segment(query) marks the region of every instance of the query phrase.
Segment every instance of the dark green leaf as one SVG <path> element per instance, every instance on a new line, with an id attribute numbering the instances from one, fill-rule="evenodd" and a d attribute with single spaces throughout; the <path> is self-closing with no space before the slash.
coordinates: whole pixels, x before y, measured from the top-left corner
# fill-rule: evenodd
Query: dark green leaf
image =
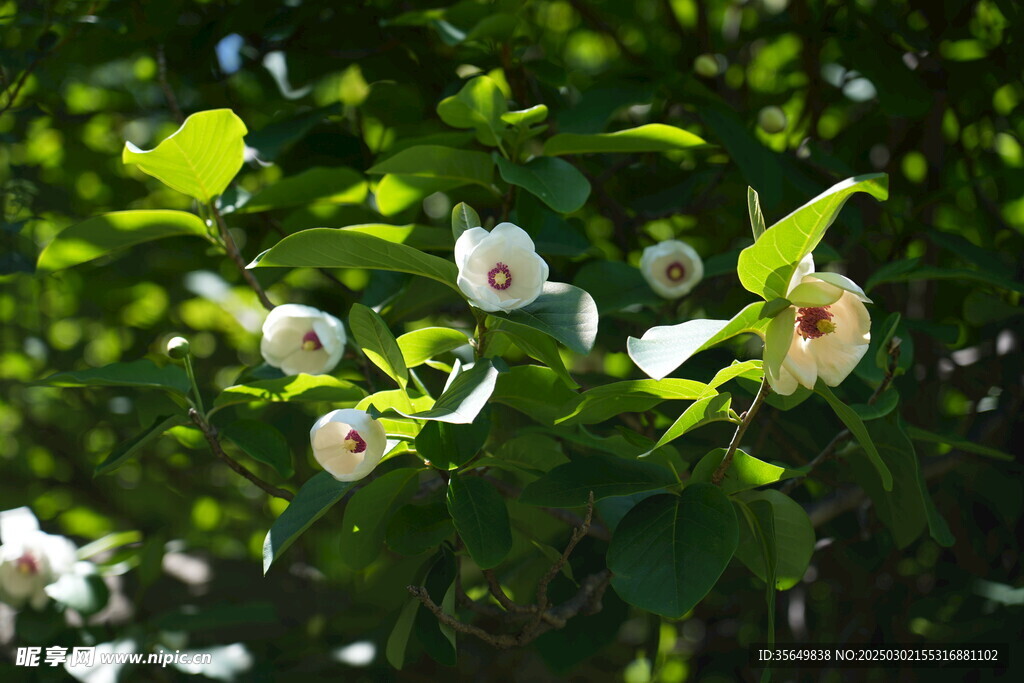
<path id="1" fill-rule="evenodd" d="M 415 442 L 417 452 L 432 466 L 440 469 L 451 470 L 459 468 L 477 455 L 486 442 L 490 431 L 490 420 L 479 418 L 468 424 L 452 424 L 435 420 L 427 422 L 417 436 Z"/>
<path id="2" fill-rule="evenodd" d="M 257 401 L 280 402 L 292 401 L 313 402 L 329 402 L 339 404 L 343 407 L 357 403 L 367 395 L 363 389 L 349 382 L 326 375 L 312 375 L 301 374 L 277 379 L 262 380 L 232 386 L 225 389 L 214 401 L 215 410 L 232 405 Z"/>
<path id="3" fill-rule="evenodd" d="M 350 568 L 357 571 L 363 570 L 377 558 L 384 543 L 386 530 L 394 512 L 410 500 L 416 491 L 418 470 L 414 468 L 404 468 L 391 471 L 374 479 L 359 489 L 346 504 L 340 533 L 341 559 Z"/>
<path id="4" fill-rule="evenodd" d="M 435 145 L 419 145 L 402 150 L 370 168 L 366 173 L 373 174 L 399 174 L 478 184 L 488 187 L 492 184 L 494 163 L 489 155 L 482 152 L 457 149 Z"/>
<path id="5" fill-rule="evenodd" d="M 257 420 L 237 420 L 220 429 L 221 434 L 254 459 L 271 466 L 283 478 L 290 478 L 294 473 L 291 451 L 283 434 L 270 424 Z"/>
<path id="6" fill-rule="evenodd" d="M 677 484 L 678 480 L 671 470 L 652 462 L 628 459 L 598 453 L 576 459 L 554 468 L 539 479 L 527 485 L 520 496 L 520 502 L 531 505 L 551 507 L 575 507 L 587 504 L 589 493 L 593 492 L 595 500 L 613 496 L 622 496 L 669 487 Z"/>
<path id="7" fill-rule="evenodd" d="M 295 175 L 281 179 L 251 196 L 237 211 L 241 213 L 254 213 L 296 206 L 305 206 L 321 203 L 350 204 L 360 204 L 365 201 L 368 193 L 367 183 L 359 172 L 347 167 L 326 168 L 322 167 L 313 167 Z"/>
<path id="8" fill-rule="evenodd" d="M 113 386 L 155 388 L 163 389 L 182 396 L 188 395 L 190 386 L 187 375 L 183 369 L 175 365 L 159 367 L 146 358 L 126 363 L 116 363 L 97 368 L 56 373 L 36 382 L 36 384 L 64 387 Z"/>
<path id="9" fill-rule="evenodd" d="M 612 133 L 585 135 L 569 133 L 558 134 L 547 140 L 544 147 L 544 154 L 550 156 L 570 154 L 605 153 L 633 153 L 658 152 L 706 147 L 707 143 L 702 138 L 685 130 L 664 124 L 653 123 Z"/>
<path id="10" fill-rule="evenodd" d="M 386 534 L 386 543 L 391 550 L 402 555 L 412 556 L 420 554 L 436 547 L 454 533 L 454 526 L 445 504 L 439 502 L 422 505 L 409 504 L 399 508 L 391 518 Z"/>
<path id="11" fill-rule="evenodd" d="M 886 464 L 880 457 L 872 440 L 870 433 L 857 413 L 836 397 L 828 386 L 819 378 L 813 390 L 824 397 L 836 414 L 854 436 L 861 445 L 869 460 L 875 468 L 881 478 L 883 488 L 887 491 L 891 491 L 893 487 L 893 477 Z"/>
<path id="12" fill-rule="evenodd" d="M 773 567 L 767 567 L 760 545 L 757 541 L 757 529 L 752 529 L 748 523 L 740 524 L 740 542 L 735 555 L 762 581 L 768 582 L 770 570 L 774 568 L 775 586 L 778 590 L 786 590 L 797 584 L 805 574 L 815 547 L 816 540 L 814 530 L 808 515 L 800 505 L 777 490 L 765 490 L 742 495 L 742 502 L 748 505 L 759 523 L 760 529 L 772 529 L 773 541 L 769 545 L 775 552 Z"/>
<path id="13" fill-rule="evenodd" d="M 408 381 L 408 373 L 402 352 L 394 336 L 380 315 L 368 307 L 355 302 L 351 307 L 349 317 L 349 327 L 359 346 L 368 359 L 396 382 L 404 390 Z"/>
<path id="14" fill-rule="evenodd" d="M 743 451 L 738 449 L 734 454 L 733 461 L 720 484 L 723 491 L 729 494 L 764 486 L 788 479 L 807 475 L 804 469 L 792 469 L 772 464 L 749 455 Z M 722 462 L 726 452 L 725 448 L 717 448 L 706 454 L 694 468 L 689 482 L 710 482 L 714 473 Z"/>
<path id="15" fill-rule="evenodd" d="M 429 410 L 414 412 L 401 409 L 395 409 L 404 416 L 422 420 L 435 420 L 456 424 L 467 424 L 472 423 L 493 393 L 499 372 L 490 359 L 480 359 L 468 370 L 458 367 L 453 371 L 454 379 L 450 378 L 446 389 Z"/>
<path id="16" fill-rule="evenodd" d="M 654 448 L 659 448 L 682 436 L 688 432 L 699 427 L 713 422 L 724 421 L 738 422 L 731 408 L 731 395 L 727 393 L 721 393 L 702 398 L 691 404 L 669 428 L 657 442 Z"/>
<path id="17" fill-rule="evenodd" d="M 617 382 L 593 388 L 578 395 L 571 403 L 566 405 L 564 414 L 558 419 L 556 423 L 579 424 L 590 424 L 597 423 L 626 412 L 644 412 L 667 400 L 695 400 L 701 398 L 708 389 L 707 385 L 697 381 L 671 378 L 660 380 L 630 380 Z"/>
<path id="18" fill-rule="evenodd" d="M 499 375 L 492 398 L 493 402 L 505 404 L 544 424 L 552 424 L 555 419 L 563 414 L 565 404 L 577 395 L 568 388 L 558 374 L 546 367 L 531 365 L 513 366 L 509 371 Z"/>
<path id="19" fill-rule="evenodd" d="M 112 473 L 141 449 L 161 436 L 164 432 L 173 427 L 186 424 L 188 420 L 182 415 L 158 416 L 151 425 L 132 439 L 117 446 L 94 470 L 94 476 Z"/>
<path id="20" fill-rule="evenodd" d="M 405 657 L 408 641 L 411 635 L 418 609 L 421 603 L 417 598 L 411 598 L 403 607 L 387 641 L 385 652 L 388 663 L 397 670 L 401 670 L 405 662 Z"/>
<path id="21" fill-rule="evenodd" d="M 294 499 L 279 517 L 274 522 L 265 539 L 263 549 L 263 570 L 265 575 L 270 567 L 305 530 L 326 513 L 329 508 L 339 501 L 356 482 L 339 482 L 326 472 L 319 472 L 306 482 L 296 494 Z"/>
<path id="22" fill-rule="evenodd" d="M 537 197 L 554 210 L 561 213 L 572 213 L 583 207 L 589 197 L 591 189 L 589 182 L 581 172 L 564 160 L 550 157 L 536 157 L 524 165 L 517 165 L 499 156 L 495 157 L 502 179 L 509 183 L 523 188 Z"/>
<path id="23" fill-rule="evenodd" d="M 478 477 L 454 476 L 450 480 L 447 495 L 447 505 L 456 529 L 463 540 L 470 555 L 481 569 L 489 569 L 498 565 L 511 550 L 512 542 L 511 529 L 506 504 L 500 493 L 488 482 Z"/>
<path id="24" fill-rule="evenodd" d="M 535 329 L 552 337 L 574 351 L 583 355 L 588 354 L 593 347 L 598 327 L 598 312 L 595 303 L 587 292 L 568 284 L 553 282 L 546 282 L 541 295 L 530 305 L 510 312 L 504 315 L 494 314 L 494 317 L 501 317 L 509 326 L 520 325 Z"/>

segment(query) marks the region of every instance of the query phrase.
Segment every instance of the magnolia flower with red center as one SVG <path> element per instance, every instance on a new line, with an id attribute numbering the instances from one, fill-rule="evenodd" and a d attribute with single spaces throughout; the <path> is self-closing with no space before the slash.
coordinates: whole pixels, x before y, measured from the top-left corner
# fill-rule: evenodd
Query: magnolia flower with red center
<path id="1" fill-rule="evenodd" d="M 342 356 L 347 339 L 343 325 L 338 318 L 312 307 L 295 304 L 286 304 L 275 307 L 268 315 L 263 325 L 263 338 L 261 342 L 261 353 L 267 364 L 279 368 L 287 375 L 305 374 L 326 374 L 335 368 Z"/>
<path id="2" fill-rule="evenodd" d="M 310 433 L 310 438 L 314 456 L 321 466 L 339 481 L 356 481 L 368 475 L 380 461 L 387 449 L 387 439 L 383 425 L 364 411 L 352 409 L 339 409 L 322 416 L 313 426 Z"/>
<path id="3" fill-rule="evenodd" d="M 640 269 L 643 276 L 653 290 L 663 298 L 674 299 L 687 295 L 703 278 L 703 263 L 698 253 L 687 243 L 677 240 L 667 240 L 645 248 L 641 258 Z"/>
<path id="4" fill-rule="evenodd" d="M 514 224 L 506 222 L 499 224 L 489 232 L 481 227 L 470 228 L 461 234 L 455 245 L 455 260 L 459 270 L 457 283 L 472 305 L 487 312 L 508 311 L 524 307 L 534 302 L 541 293 L 549 274 L 548 264 L 536 253 L 534 242 L 524 230 Z"/>
<path id="5" fill-rule="evenodd" d="M 851 373 L 866 352 L 870 341 L 870 317 L 863 302 L 871 303 L 860 287 L 844 276 L 834 273 L 815 273 L 813 258 L 809 254 L 799 264 L 791 279 L 787 297 L 792 305 L 772 320 L 767 332 L 765 346 L 765 368 L 769 383 L 776 394 L 791 395 L 799 384 L 811 390 L 819 378 L 830 386 L 837 386 Z"/>
<path id="6" fill-rule="evenodd" d="M 27 603 L 35 609 L 43 609 L 50 598 L 45 588 L 75 571 L 76 557 L 76 546 L 68 539 L 61 536 L 48 534 L 41 531 L 36 518 L 29 508 L 25 507 L 0 512 L 0 596 L 0 600 L 18 609 Z"/>

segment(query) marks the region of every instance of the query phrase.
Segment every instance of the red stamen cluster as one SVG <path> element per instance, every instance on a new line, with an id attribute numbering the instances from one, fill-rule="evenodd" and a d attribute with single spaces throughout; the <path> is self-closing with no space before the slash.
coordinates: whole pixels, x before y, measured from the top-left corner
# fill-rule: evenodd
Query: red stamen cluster
<path id="1" fill-rule="evenodd" d="M 366 450 L 367 446 L 366 442 L 356 430 L 352 429 L 345 437 L 346 441 L 354 441 L 356 445 L 352 450 L 353 453 L 361 453 Z"/>
<path id="2" fill-rule="evenodd" d="M 798 332 L 803 339 L 818 339 L 834 330 L 834 324 L 831 322 L 834 316 L 829 310 L 829 306 L 822 307 L 799 308 L 796 320 L 796 325 Z"/>
<path id="3" fill-rule="evenodd" d="M 666 273 L 668 278 L 674 282 L 678 282 L 684 279 L 686 275 L 686 268 L 681 262 L 676 261 L 667 266 Z"/>
<path id="4" fill-rule="evenodd" d="M 27 552 L 17 559 L 15 565 L 20 572 L 34 575 L 39 573 L 40 569 L 38 560 L 30 553 Z"/>
<path id="5" fill-rule="evenodd" d="M 318 350 L 323 346 L 321 341 L 315 331 L 311 330 L 305 334 L 302 339 L 303 347 L 308 350 Z"/>
<path id="6" fill-rule="evenodd" d="M 488 272 L 488 283 L 493 289 L 500 290 L 506 290 L 512 283 L 512 276 L 510 270 L 506 264 L 498 262 L 495 267 Z M 500 273 L 504 275 L 504 282 L 498 283 L 495 277 Z"/>

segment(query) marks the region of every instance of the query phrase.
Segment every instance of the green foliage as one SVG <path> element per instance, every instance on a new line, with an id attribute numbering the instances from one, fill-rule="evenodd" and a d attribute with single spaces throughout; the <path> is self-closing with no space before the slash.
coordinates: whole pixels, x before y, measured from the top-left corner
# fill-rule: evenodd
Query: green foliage
<path id="1" fill-rule="evenodd" d="M 493 485 L 481 478 L 464 476 L 452 476 L 448 484 L 447 493 L 447 506 L 457 532 L 463 540 L 470 555 L 481 569 L 489 569 L 498 565 L 512 549 L 512 537 L 508 511 L 504 500 Z"/>

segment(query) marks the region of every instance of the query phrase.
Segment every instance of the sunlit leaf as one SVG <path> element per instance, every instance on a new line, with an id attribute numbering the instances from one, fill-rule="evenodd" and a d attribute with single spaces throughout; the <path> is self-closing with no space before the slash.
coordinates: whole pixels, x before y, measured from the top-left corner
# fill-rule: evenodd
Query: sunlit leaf
<path id="1" fill-rule="evenodd" d="M 634 128 L 608 133 L 586 135 L 570 133 L 563 133 L 552 136 L 545 142 L 544 154 L 550 156 L 573 154 L 602 153 L 630 153 L 657 152 L 706 147 L 707 143 L 702 138 L 685 130 L 664 124 L 653 123 Z"/>

